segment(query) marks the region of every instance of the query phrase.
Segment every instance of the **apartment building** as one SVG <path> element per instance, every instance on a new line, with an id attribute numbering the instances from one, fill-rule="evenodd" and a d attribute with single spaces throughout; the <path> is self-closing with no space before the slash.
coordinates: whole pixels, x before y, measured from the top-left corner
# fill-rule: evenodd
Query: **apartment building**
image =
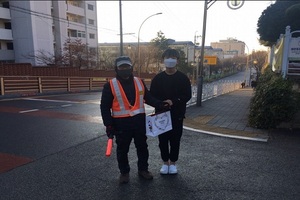
<path id="1" fill-rule="evenodd" d="M 219 40 L 219 42 L 211 42 L 211 46 L 215 49 L 220 48 L 218 49 L 223 49 L 224 54 L 224 58 L 228 58 L 236 56 L 240 56 L 245 55 L 245 43 L 236 39 L 232 38 L 228 38 L 225 40 Z"/>
<path id="2" fill-rule="evenodd" d="M 49 55 L 56 55 L 61 53 L 65 43 L 68 39 L 72 41 L 76 39 L 81 39 L 82 43 L 87 45 L 89 49 L 98 52 L 97 14 L 96 1 L 71 0 L 59 1 L 55 0 L 41 1 L 22 1 L 0 0 L 0 62 L 23 63 L 31 63 L 33 66 L 42 64 L 33 56 L 28 55 L 36 55 L 40 51 L 46 52 Z"/>

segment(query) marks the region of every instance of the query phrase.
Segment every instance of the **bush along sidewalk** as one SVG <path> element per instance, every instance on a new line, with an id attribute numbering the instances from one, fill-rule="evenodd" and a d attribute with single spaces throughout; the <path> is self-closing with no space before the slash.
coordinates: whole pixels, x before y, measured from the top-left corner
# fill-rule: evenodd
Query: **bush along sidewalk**
<path id="1" fill-rule="evenodd" d="M 263 73 L 259 78 L 257 86 L 254 91 L 254 95 L 251 99 L 250 103 L 250 107 L 248 120 L 249 126 L 261 129 L 272 129 L 276 128 L 283 122 L 288 122 L 294 119 L 297 113 L 300 109 L 299 102 L 300 104 L 300 94 L 293 90 L 293 82 L 290 80 L 282 78 L 281 74 L 276 74 L 272 71 L 270 66 L 268 66 Z"/>

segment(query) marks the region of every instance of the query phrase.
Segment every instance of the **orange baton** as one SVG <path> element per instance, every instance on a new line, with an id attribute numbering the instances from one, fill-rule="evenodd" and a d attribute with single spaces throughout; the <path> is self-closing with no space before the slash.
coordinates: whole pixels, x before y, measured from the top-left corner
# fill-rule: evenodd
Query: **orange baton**
<path id="1" fill-rule="evenodd" d="M 109 138 L 107 144 L 106 152 L 106 156 L 109 157 L 111 155 L 113 144 L 113 139 L 111 138 Z"/>

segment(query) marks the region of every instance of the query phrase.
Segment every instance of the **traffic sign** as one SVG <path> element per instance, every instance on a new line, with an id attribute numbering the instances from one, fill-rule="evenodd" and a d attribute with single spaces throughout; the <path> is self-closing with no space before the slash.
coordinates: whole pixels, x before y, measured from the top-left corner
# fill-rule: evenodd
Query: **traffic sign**
<path id="1" fill-rule="evenodd" d="M 216 65 L 217 63 L 217 56 L 204 56 L 204 58 L 203 63 L 209 65 Z"/>

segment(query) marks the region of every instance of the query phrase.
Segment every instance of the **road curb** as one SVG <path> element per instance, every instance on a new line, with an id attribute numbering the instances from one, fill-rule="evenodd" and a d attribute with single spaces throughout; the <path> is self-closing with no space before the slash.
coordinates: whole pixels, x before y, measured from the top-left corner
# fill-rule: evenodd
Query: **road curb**
<path id="1" fill-rule="evenodd" d="M 261 142 L 268 142 L 268 138 L 261 138 L 249 137 L 233 135 L 224 134 L 215 132 L 202 130 L 198 129 L 191 128 L 186 126 L 183 126 L 184 129 L 187 130 L 199 133 L 203 133 L 205 134 L 217 136 L 230 138 L 239 139 L 254 141 Z"/>

